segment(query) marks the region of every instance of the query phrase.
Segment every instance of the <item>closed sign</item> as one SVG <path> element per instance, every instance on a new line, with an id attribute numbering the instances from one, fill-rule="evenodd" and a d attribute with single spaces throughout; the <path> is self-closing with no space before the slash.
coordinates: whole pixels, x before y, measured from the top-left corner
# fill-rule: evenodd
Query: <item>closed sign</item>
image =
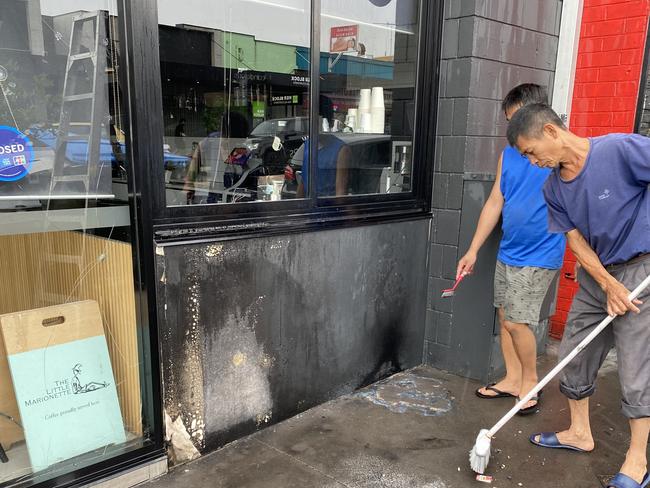
<path id="1" fill-rule="evenodd" d="M 27 137 L 15 128 L 7 126 L 0 126 L 0 181 L 15 181 L 24 177 L 29 173 L 34 157 L 31 143 Z"/>

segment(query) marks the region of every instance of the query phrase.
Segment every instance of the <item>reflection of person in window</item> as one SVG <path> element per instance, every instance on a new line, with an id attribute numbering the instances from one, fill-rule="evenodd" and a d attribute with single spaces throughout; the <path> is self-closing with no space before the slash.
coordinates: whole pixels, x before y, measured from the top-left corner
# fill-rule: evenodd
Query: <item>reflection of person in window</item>
<path id="1" fill-rule="evenodd" d="M 195 203 L 194 200 L 197 185 L 205 174 L 204 166 L 214 165 L 213 171 L 217 171 L 216 165 L 220 161 L 210 161 L 211 158 L 206 154 L 206 143 L 213 137 L 221 137 L 223 141 L 232 138 L 243 138 L 247 137 L 250 131 L 250 125 L 248 120 L 244 114 L 234 111 L 229 111 L 223 115 L 221 122 L 221 131 L 209 134 L 206 138 L 202 139 L 196 148 L 193 152 L 191 161 L 188 168 L 183 189 L 186 193 L 187 204 Z M 224 150 L 228 148 L 228 144 L 222 144 Z M 221 160 L 221 154 L 216 156 Z M 209 197 L 210 200 L 215 197 Z"/>
<path id="2" fill-rule="evenodd" d="M 317 168 L 318 173 L 316 187 L 317 196 L 339 196 L 348 194 L 348 171 L 351 160 L 351 151 L 344 141 L 332 133 L 324 133 L 318 135 Z M 304 198 L 309 179 L 309 155 L 310 141 L 306 140 L 299 150 L 302 154 L 302 183 L 298 185 L 296 196 L 300 198 Z M 332 100 L 328 96 L 321 95 L 319 101 L 319 113 L 323 119 L 327 119 L 330 126 L 334 117 Z M 297 152 L 293 159 L 298 160 L 299 153 Z"/>
<path id="3" fill-rule="evenodd" d="M 184 118 L 181 118 L 175 129 L 175 137 L 185 137 L 185 122 L 186 122 Z"/>
<path id="4" fill-rule="evenodd" d="M 348 170 L 351 158 L 351 151 L 348 145 L 332 133 L 325 133 L 318 135 L 317 169 L 316 192 L 318 196 L 339 196 L 348 194 Z M 309 152 L 310 142 L 308 139 L 294 156 L 294 160 L 298 160 L 302 152 L 302 181 L 297 187 L 296 198 L 304 198 L 309 180 Z"/>
<path id="5" fill-rule="evenodd" d="M 74 394 L 87 393 L 108 387 L 108 383 L 104 382 L 90 382 L 82 385 L 81 381 L 79 377 L 81 373 L 81 364 L 77 364 L 73 367 L 73 371 L 72 388 Z"/>

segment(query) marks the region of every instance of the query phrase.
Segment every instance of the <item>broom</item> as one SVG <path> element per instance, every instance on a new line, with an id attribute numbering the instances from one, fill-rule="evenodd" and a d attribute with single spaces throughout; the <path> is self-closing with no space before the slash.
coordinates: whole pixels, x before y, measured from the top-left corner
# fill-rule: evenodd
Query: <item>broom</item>
<path id="1" fill-rule="evenodd" d="M 491 440 L 500 429 L 534 396 L 545 386 L 578 354 L 617 316 L 613 316 L 608 316 L 559 363 L 527 394 L 507 413 L 490 429 L 482 429 L 478 435 L 474 446 L 469 455 L 470 463 L 472 470 L 479 474 L 483 474 L 488 464 L 490 455 Z M 642 291 L 650 285 L 650 275 L 628 296 L 629 301 L 635 300 Z"/>

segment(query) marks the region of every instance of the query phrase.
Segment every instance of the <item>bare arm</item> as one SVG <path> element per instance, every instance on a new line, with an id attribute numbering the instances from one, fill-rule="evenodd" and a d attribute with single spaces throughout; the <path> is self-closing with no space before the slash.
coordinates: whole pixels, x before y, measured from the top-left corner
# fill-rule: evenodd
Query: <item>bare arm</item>
<path id="1" fill-rule="evenodd" d="M 600 261 L 598 255 L 596 254 L 582 235 L 577 229 L 573 229 L 566 234 L 569 247 L 576 257 L 579 263 L 585 270 L 599 285 L 607 295 L 607 311 L 609 315 L 623 315 L 629 310 L 639 314 L 637 305 L 643 303 L 636 299 L 633 304 L 628 298 L 630 291 L 610 274 L 607 271 Z"/>
<path id="2" fill-rule="evenodd" d="M 351 155 L 351 149 L 347 146 L 343 146 L 339 152 L 337 160 L 336 179 L 335 187 L 336 195 L 338 196 L 347 194 L 348 186 L 348 169 L 350 165 Z"/>
<path id="3" fill-rule="evenodd" d="M 500 156 L 498 161 L 497 172 L 494 184 L 490 194 L 481 212 L 478 222 L 477 227 L 468 251 L 459 261 L 457 268 L 457 277 L 464 273 L 468 274 L 472 272 L 476 261 L 478 252 L 498 223 L 504 204 L 504 198 L 500 188 L 500 184 L 502 169 L 502 156 Z"/>

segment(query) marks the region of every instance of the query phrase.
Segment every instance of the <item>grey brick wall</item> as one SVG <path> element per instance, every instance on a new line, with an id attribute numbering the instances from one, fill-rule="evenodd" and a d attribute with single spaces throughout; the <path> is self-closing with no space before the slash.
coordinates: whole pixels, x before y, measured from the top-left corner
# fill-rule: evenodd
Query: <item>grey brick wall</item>
<path id="1" fill-rule="evenodd" d="M 501 100 L 512 86 L 525 82 L 534 82 L 551 87 L 553 82 L 562 4 L 562 0 L 445 0 L 445 14 L 441 59 L 436 159 L 432 200 L 434 213 L 429 273 L 429 296 L 427 317 L 425 357 L 428 362 L 442 368 L 454 370 L 439 357 L 449 357 L 450 349 L 463 349 L 463 335 L 454 332 L 460 325 L 454 314 L 455 300 L 439 300 L 440 290 L 450 284 L 454 278 L 456 261 L 466 249 L 459 249 L 461 218 L 466 202 L 462 202 L 466 181 L 483 181 L 493 179 L 499 155 L 505 144 L 506 121 L 500 107 Z M 491 296 L 476 299 L 492 300 Z"/>

